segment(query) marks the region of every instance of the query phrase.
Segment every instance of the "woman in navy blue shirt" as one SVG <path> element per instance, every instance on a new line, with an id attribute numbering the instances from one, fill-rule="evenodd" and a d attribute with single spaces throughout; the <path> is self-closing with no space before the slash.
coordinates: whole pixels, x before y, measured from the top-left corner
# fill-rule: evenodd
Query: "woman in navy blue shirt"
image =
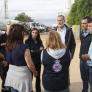
<path id="1" fill-rule="evenodd" d="M 23 44 L 23 32 L 25 31 L 24 26 L 18 24 L 15 24 L 11 25 L 8 37 L 7 36 L 6 49 L 6 59 L 9 64 L 9 69 L 7 73 L 6 81 L 5 82 L 5 86 L 9 86 L 14 88 L 15 89 L 19 91 L 17 92 L 32 92 L 33 88 L 32 90 L 32 73 L 33 73 L 35 77 L 36 75 L 36 70 L 31 58 L 30 50 L 29 50 L 27 45 Z"/>

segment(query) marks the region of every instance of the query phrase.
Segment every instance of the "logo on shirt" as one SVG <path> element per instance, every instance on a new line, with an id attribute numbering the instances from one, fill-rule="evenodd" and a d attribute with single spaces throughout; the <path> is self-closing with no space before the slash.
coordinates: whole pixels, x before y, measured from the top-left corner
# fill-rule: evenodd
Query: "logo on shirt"
<path id="1" fill-rule="evenodd" d="M 56 72 L 60 72 L 62 69 L 62 65 L 60 64 L 60 60 L 56 60 L 53 62 L 55 62 L 52 67 L 53 71 Z"/>

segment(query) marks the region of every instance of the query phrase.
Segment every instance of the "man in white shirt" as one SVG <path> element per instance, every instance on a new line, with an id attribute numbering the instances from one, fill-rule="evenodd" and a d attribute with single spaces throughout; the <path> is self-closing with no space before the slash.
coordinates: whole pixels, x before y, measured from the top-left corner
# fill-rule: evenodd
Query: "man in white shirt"
<path id="1" fill-rule="evenodd" d="M 76 44 L 74 36 L 72 29 L 65 24 L 65 17 L 62 15 L 58 15 L 57 18 L 57 25 L 58 26 L 54 27 L 54 30 L 58 32 L 60 34 L 61 40 L 63 43 L 64 44 L 65 44 L 67 49 L 69 49 L 71 57 L 71 60 L 73 58 L 75 50 Z M 69 79 L 69 85 L 70 83 L 70 77 Z"/>
<path id="2" fill-rule="evenodd" d="M 59 33 L 62 41 L 70 51 L 71 55 L 71 59 L 72 59 L 75 51 L 76 44 L 75 40 L 72 29 L 68 27 L 65 23 L 65 17 L 62 15 L 58 15 L 57 18 L 57 26 L 53 29 Z"/>

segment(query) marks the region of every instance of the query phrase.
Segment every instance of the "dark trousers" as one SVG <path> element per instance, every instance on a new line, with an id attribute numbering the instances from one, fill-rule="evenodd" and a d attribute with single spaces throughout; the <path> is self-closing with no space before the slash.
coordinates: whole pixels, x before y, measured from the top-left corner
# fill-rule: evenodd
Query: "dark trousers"
<path id="1" fill-rule="evenodd" d="M 89 84 L 88 86 L 89 80 L 89 70 L 86 62 L 83 62 L 81 59 L 80 64 L 80 68 L 81 78 L 83 83 L 83 87 L 82 92 L 88 92 L 88 88 Z"/>
<path id="2" fill-rule="evenodd" d="M 41 69 L 41 64 L 35 64 L 35 65 L 37 72 L 36 81 L 35 86 L 36 92 L 41 92 L 41 81 L 40 77 Z"/>
<path id="3" fill-rule="evenodd" d="M 92 92 L 92 66 L 90 67 L 89 68 L 89 80 L 90 88 L 90 92 Z"/>
<path id="4" fill-rule="evenodd" d="M 4 67 L 4 66 L 1 62 L 0 67 L 0 74 L 2 82 L 2 88 L 4 88 L 4 85 L 7 73 L 9 67 L 8 66 Z M 2 92 L 3 92 L 3 91 L 2 90 Z"/>

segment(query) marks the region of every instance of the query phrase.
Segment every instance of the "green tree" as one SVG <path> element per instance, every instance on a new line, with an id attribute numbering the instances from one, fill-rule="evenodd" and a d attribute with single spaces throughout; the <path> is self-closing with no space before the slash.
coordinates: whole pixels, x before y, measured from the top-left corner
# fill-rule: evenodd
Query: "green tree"
<path id="1" fill-rule="evenodd" d="M 24 13 L 22 13 L 18 14 L 15 18 L 15 20 L 18 20 L 24 22 L 29 22 L 34 21 L 30 18 L 32 17 L 30 17 Z"/>
<path id="2" fill-rule="evenodd" d="M 69 14 L 67 18 L 67 23 L 70 25 L 79 24 L 81 19 L 85 16 L 92 16 L 92 0 L 75 0 L 75 2 L 72 6 Z"/>

